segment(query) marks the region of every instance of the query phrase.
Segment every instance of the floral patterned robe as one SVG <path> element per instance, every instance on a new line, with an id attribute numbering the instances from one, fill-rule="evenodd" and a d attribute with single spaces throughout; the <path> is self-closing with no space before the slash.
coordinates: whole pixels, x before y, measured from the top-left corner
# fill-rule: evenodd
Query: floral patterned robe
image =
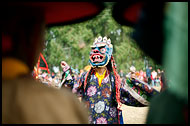
<path id="1" fill-rule="evenodd" d="M 76 89 L 79 96 L 81 96 L 84 101 L 89 109 L 89 123 L 94 124 L 114 124 L 123 123 L 122 118 L 122 111 L 118 109 L 117 110 L 118 103 L 116 102 L 116 98 L 115 93 L 116 95 L 114 79 L 113 73 L 111 73 L 107 71 L 105 76 L 102 82 L 100 87 L 98 83 L 98 79 L 95 74 L 96 73 L 92 73 L 90 81 L 87 85 L 85 90 L 85 92 L 83 87 L 86 73 L 83 73 L 77 85 L 82 85 L 81 87 Z M 148 102 L 152 96 L 158 94 L 158 92 L 151 87 L 147 85 L 143 84 L 136 80 L 132 79 L 128 79 L 126 83 L 121 85 L 126 85 L 121 87 L 120 92 L 120 99 L 121 103 L 127 105 L 131 106 L 142 107 L 148 105 Z"/>

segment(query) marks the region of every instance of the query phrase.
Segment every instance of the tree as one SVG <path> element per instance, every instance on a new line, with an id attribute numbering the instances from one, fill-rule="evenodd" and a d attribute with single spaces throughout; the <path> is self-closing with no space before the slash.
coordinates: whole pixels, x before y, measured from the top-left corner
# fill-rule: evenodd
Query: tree
<path id="1" fill-rule="evenodd" d="M 145 65 L 143 64 L 145 55 L 154 68 L 155 64 L 154 61 L 144 54 L 140 49 L 136 43 L 132 40 L 130 36 L 133 31 L 133 29 L 129 27 L 119 25 L 112 17 L 111 12 L 113 3 L 106 3 L 107 8 L 101 13 L 91 20 L 84 22 L 76 24 L 63 26 L 59 27 L 53 27 L 46 30 L 45 47 L 42 53 L 46 59 L 49 66 L 50 70 L 52 70 L 53 66 L 60 66 L 60 62 L 63 60 L 67 62 L 71 66 L 75 68 L 82 69 L 88 64 L 90 49 L 90 45 L 93 43 L 94 39 L 100 35 L 102 36 L 106 36 L 110 38 L 114 47 L 113 55 L 114 55 L 119 71 L 121 68 L 124 72 L 128 72 L 131 65 L 135 66 L 137 70 L 144 69 Z"/>

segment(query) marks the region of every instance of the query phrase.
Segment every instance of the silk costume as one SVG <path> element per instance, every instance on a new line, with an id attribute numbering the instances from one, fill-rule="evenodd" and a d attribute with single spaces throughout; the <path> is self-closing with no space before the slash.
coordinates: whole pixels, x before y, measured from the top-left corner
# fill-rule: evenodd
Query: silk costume
<path id="1" fill-rule="evenodd" d="M 92 47 L 92 51 L 90 53 L 90 58 L 89 62 L 90 62 L 92 67 L 91 70 L 82 74 L 77 84 L 72 84 L 77 81 L 72 81 L 71 85 L 76 85 L 78 86 L 73 86 L 76 94 L 82 98 L 86 105 L 89 109 L 89 123 L 94 124 L 123 124 L 122 111 L 119 106 L 118 101 L 116 97 L 117 92 L 116 77 L 113 70 L 107 69 L 104 77 L 100 85 L 98 80 L 99 80 L 94 69 L 93 68 L 106 66 L 108 69 L 108 63 L 110 62 L 112 54 L 112 45 L 110 46 L 111 42 L 110 39 L 106 40 L 109 41 L 107 45 L 103 45 L 103 41 L 105 42 L 105 36 L 103 40 L 100 38 L 96 39 Z M 154 89 L 147 84 L 143 82 L 141 82 L 133 78 L 128 78 L 125 83 L 120 81 L 121 85 L 119 89 L 119 99 L 121 103 L 126 105 L 138 107 L 143 107 L 148 105 L 150 100 L 152 96 L 157 95 L 159 92 Z M 102 48 L 105 48 L 104 53 L 100 53 Z M 89 79 L 89 80 L 85 86 L 85 81 Z M 97 43 L 101 44 L 97 46 L 96 43 Z M 98 61 L 103 61 L 101 62 L 96 62 Z M 106 54 L 106 56 L 104 55 L 102 54 Z M 105 60 L 100 60 L 103 59 Z"/>

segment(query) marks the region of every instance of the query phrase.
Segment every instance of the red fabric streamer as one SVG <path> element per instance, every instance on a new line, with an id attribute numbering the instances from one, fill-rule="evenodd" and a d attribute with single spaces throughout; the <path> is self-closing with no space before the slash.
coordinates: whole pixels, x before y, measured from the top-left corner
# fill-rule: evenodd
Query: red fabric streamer
<path id="1" fill-rule="evenodd" d="M 43 70 L 47 70 L 48 73 L 50 73 L 48 67 L 48 65 L 43 55 L 42 56 L 41 52 L 38 60 L 38 68 L 36 69 L 40 69 L 39 68 Z M 40 56 L 44 62 L 46 66 L 47 67 L 40 67 Z"/>

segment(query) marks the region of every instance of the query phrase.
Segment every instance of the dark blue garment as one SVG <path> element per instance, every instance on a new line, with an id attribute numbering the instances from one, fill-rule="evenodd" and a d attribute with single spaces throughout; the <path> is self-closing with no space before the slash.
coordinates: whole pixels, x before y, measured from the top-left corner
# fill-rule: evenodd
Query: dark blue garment
<path id="1" fill-rule="evenodd" d="M 151 71 L 148 67 L 146 70 L 146 75 L 147 77 L 151 77 Z"/>
<path id="2" fill-rule="evenodd" d="M 120 120 L 120 124 L 124 124 L 123 119 L 122 112 L 121 110 Z"/>

